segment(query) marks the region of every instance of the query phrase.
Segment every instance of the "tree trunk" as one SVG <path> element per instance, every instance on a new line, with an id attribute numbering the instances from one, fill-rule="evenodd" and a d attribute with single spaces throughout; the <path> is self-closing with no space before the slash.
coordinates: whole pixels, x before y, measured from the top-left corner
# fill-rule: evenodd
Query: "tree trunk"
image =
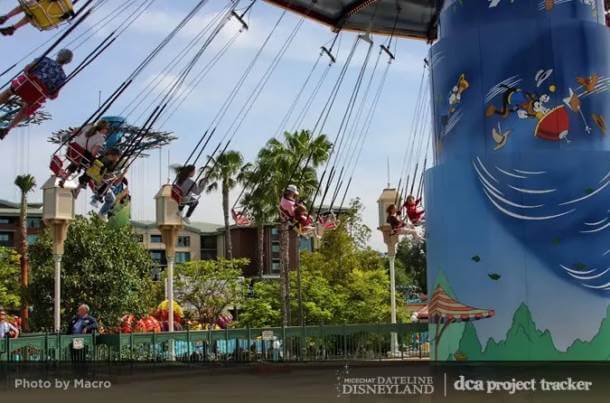
<path id="1" fill-rule="evenodd" d="M 27 291 L 29 283 L 29 262 L 28 255 L 27 232 L 27 196 L 25 192 L 22 192 L 21 197 L 19 236 L 19 248 L 20 260 L 22 296 L 21 303 L 21 314 L 23 330 L 29 331 L 29 316 L 27 296 L 28 295 Z"/>
<path id="2" fill-rule="evenodd" d="M 289 265 L 289 222 L 282 222 L 280 228 L 280 275 L 282 307 L 282 322 L 284 326 L 290 326 L 290 283 L 289 274 L 290 270 Z"/>
<path id="3" fill-rule="evenodd" d="M 258 266 L 259 276 L 262 277 L 264 273 L 264 255 L 265 247 L 264 243 L 265 237 L 265 233 L 264 231 L 265 227 L 263 223 L 257 224 L 257 240 L 258 238 L 257 247 L 257 252 Z"/>
<path id="4" fill-rule="evenodd" d="M 233 258 L 233 254 L 231 234 L 230 224 L 229 217 L 229 190 L 227 186 L 223 184 L 222 194 L 223 202 L 224 223 L 225 227 L 225 235 L 226 257 L 227 259 L 232 260 Z"/>

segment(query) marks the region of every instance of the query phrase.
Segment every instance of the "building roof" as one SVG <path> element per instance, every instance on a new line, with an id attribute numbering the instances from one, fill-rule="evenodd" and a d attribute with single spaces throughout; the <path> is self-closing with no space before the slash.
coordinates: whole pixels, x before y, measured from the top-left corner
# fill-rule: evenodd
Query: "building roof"
<path id="1" fill-rule="evenodd" d="M 430 41 L 436 39 L 436 24 L 438 15 L 443 6 L 444 0 L 318 0 L 314 3 L 310 0 L 266 0 L 268 2 L 298 13 L 328 26 L 334 31 L 349 30 L 389 35 L 393 33 L 398 36 L 423 39 Z"/>
<path id="2" fill-rule="evenodd" d="M 193 222 L 190 224 L 184 226 L 184 229 L 191 232 L 203 234 L 212 234 L 217 233 L 218 230 L 223 227 L 223 225 L 204 222 Z M 151 220 L 140 220 L 138 221 L 132 220 L 132 225 L 137 228 L 149 229 L 153 229 L 157 227 L 156 222 Z"/>
<path id="3" fill-rule="evenodd" d="M 20 203 L 13 202 L 6 200 L 0 199 L 0 215 L 5 216 L 19 216 L 20 212 Z M 42 208 L 42 203 L 28 203 L 28 207 L 27 216 L 42 216 L 43 211 Z"/>

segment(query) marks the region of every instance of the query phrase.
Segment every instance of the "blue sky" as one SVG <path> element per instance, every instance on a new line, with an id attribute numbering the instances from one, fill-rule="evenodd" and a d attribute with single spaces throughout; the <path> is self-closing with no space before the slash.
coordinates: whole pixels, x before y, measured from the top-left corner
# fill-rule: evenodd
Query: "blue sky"
<path id="1" fill-rule="evenodd" d="M 195 0 L 175 2 L 157 0 L 153 6 L 97 61 L 61 92 L 60 98 L 46 105 L 54 119 L 40 126 L 16 130 L 0 145 L 0 159 L 6 162 L 5 174 L 0 177 L 0 198 L 18 200 L 18 192 L 12 182 L 17 173 L 30 172 L 41 185 L 49 176 L 48 161 L 54 149 L 45 139 L 54 130 L 82 123 L 97 106 L 99 94 L 108 95 L 180 20 L 196 4 Z M 282 11 L 261 1 L 252 10 L 249 20 L 250 30 L 242 34 L 227 53 L 175 115 L 165 124 L 164 129 L 174 131 L 179 139 L 169 147 L 135 164 L 130 173 L 131 188 L 134 198 L 133 219 L 152 219 L 154 215 L 153 197 L 161 182 L 167 180 L 168 165 L 183 162 L 256 52 Z M 386 86 L 348 197 L 360 197 L 366 208 L 364 215 L 366 223 L 372 228 L 377 228 L 377 198 L 387 181 L 387 158 L 392 168 L 391 182 L 396 183 L 410 131 L 424 57 L 427 53 L 427 44 L 419 41 L 399 40 L 397 48 L 397 60 L 391 67 Z M 235 137 L 231 147 L 242 152 L 246 160 L 251 161 L 261 146 L 274 135 L 279 124 L 317 58 L 320 47 L 330 41 L 333 35 L 328 28 L 307 20 Z M 214 1 L 209 3 L 160 56 L 143 73 L 135 84 L 111 110 L 109 114 L 117 114 L 132 100 L 141 88 L 153 79 L 176 54 L 226 2 Z M 282 22 L 226 117 L 225 121 L 228 126 L 298 20 L 294 14 L 288 14 Z M 0 72 L 56 33 L 41 33 L 28 26 L 11 38 L 0 38 Z M 360 51 L 356 55 L 334 110 L 324 131 L 331 139 L 335 136 L 364 53 Z M 312 127 L 352 43 L 354 33 L 342 34 L 339 62 L 333 69 L 304 123 L 305 128 Z M 220 198 L 218 194 L 205 195 L 193 220 L 222 223 Z M 219 36 L 208 53 L 202 59 L 200 67 L 229 39 L 237 28 L 233 21 Z M 114 21 L 101 29 L 92 40 L 77 50 L 77 61 L 90 49 L 118 22 Z M 93 24 L 107 11 L 123 2 L 116 0 L 108 0 L 106 8 L 92 16 L 88 24 Z M 82 194 L 77 203 L 80 213 L 89 210 L 88 199 Z M 375 232 L 370 245 L 382 249 L 381 235 Z M 131 123 L 136 123 L 142 109 L 130 116 Z M 4 13 L 12 4 L 3 3 L 0 12 Z M 38 191 L 31 199 L 41 200 L 42 194 Z M 376 46 L 386 39 L 375 37 Z M 373 51 L 371 67 L 378 51 Z M 172 77 L 165 77 L 163 82 L 170 82 Z"/>

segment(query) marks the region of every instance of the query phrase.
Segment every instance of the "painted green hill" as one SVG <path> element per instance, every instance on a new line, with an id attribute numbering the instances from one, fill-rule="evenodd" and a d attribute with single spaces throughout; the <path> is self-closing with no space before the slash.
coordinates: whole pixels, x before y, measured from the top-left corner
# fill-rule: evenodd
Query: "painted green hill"
<path id="1" fill-rule="evenodd" d="M 490 338 L 483 350 L 475 326 L 471 323 L 466 324 L 456 355 L 464 359 L 475 361 L 476 360 L 573 360 L 577 361 L 592 360 L 610 360 L 610 306 L 608 309 L 607 316 L 601 323 L 599 332 L 589 341 L 576 340 L 565 352 L 558 351 L 552 340 L 552 336 L 549 330 L 542 331 L 537 328 L 527 304 L 522 303 L 514 313 L 511 327 L 503 341 L 496 341 Z"/>

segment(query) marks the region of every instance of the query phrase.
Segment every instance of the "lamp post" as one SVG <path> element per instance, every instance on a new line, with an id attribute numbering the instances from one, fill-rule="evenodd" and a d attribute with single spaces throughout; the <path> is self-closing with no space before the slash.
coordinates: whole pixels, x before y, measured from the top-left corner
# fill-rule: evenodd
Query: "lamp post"
<path id="1" fill-rule="evenodd" d="M 176 245 L 179 232 L 182 227 L 182 219 L 180 215 L 178 203 L 172 197 L 172 184 L 167 184 L 162 186 L 160 190 L 155 197 L 156 201 L 156 222 L 161 234 L 165 247 L 167 263 L 167 288 L 168 312 L 168 329 L 170 333 L 174 333 L 174 271 L 176 251 Z M 169 347 L 170 353 L 170 360 L 175 360 L 175 349 L 174 340 L 171 338 Z"/>
<path id="2" fill-rule="evenodd" d="M 380 225 L 378 229 L 382 232 L 384 241 L 387 247 L 387 255 L 389 260 L 390 290 L 390 299 L 391 323 L 396 325 L 397 321 L 396 294 L 395 271 L 395 267 L 396 247 L 398 243 L 398 235 L 392 234 L 392 228 L 386 221 L 386 211 L 389 206 L 398 202 L 398 192 L 392 188 L 385 188 L 378 200 L 379 214 L 379 223 Z M 390 356 L 394 357 L 398 355 L 398 338 L 396 332 L 391 332 L 391 337 Z"/>
<path id="3" fill-rule="evenodd" d="M 43 221 L 50 230 L 53 241 L 54 283 L 53 312 L 55 333 L 59 333 L 61 329 L 61 268 L 62 258 L 64 254 L 64 246 L 70 224 L 74 219 L 74 200 L 71 189 L 58 186 L 58 179 L 53 176 L 43 186 Z"/>

